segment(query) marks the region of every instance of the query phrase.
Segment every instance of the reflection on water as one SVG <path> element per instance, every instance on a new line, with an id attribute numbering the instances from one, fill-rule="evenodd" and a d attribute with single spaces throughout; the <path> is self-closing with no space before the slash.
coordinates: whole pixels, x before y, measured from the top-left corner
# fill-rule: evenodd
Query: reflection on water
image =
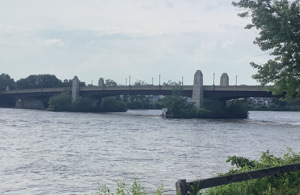
<path id="1" fill-rule="evenodd" d="M 123 179 L 130 180 L 134 178 L 139 178 L 144 186 L 152 192 L 160 183 L 165 185 L 166 194 L 175 194 L 175 181 L 184 178 L 190 180 L 214 176 L 218 172 L 226 172 L 231 165 L 225 163 L 228 155 L 240 155 L 254 159 L 259 157 L 263 151 L 270 150 L 275 154 L 280 155 L 286 152 L 286 147 L 299 151 L 300 124 L 298 120 L 300 116 L 299 112 L 250 112 L 250 118 L 237 120 L 183 119 L 163 119 L 159 117 L 161 111 L 149 110 L 129 111 L 125 113 L 110 113 L 106 114 L 53 112 L 30 110 L 6 109 L 0 108 L 0 194 L 82 194 L 92 192 L 97 189 L 97 182 L 104 184 L 112 185 L 114 179 Z"/>

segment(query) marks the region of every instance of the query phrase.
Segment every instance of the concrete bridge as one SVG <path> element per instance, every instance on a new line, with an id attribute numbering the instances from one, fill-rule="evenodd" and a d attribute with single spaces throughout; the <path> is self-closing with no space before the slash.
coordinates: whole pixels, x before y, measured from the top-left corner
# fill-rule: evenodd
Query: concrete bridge
<path id="1" fill-rule="evenodd" d="M 9 90 L 0 92 L 0 96 L 11 97 L 19 99 L 16 104 L 16 107 L 25 108 L 43 108 L 42 102 L 38 100 L 39 97 L 46 96 L 53 96 L 67 90 L 72 92 L 72 97 L 73 101 L 77 100 L 79 96 L 97 96 L 101 98 L 106 96 L 123 95 L 171 95 L 175 86 L 148 85 L 144 86 L 120 86 L 106 87 L 102 78 L 99 79 L 98 86 L 79 87 L 79 81 L 76 75 L 73 80 L 72 88 L 45 88 L 35 89 Z M 182 91 L 182 96 L 191 97 L 196 107 L 201 108 L 203 105 L 203 100 L 204 98 L 225 100 L 249 97 L 275 97 L 262 86 L 247 86 L 243 85 L 237 86 L 229 86 L 229 77 L 225 72 L 220 79 L 220 85 L 203 85 L 203 77 L 202 73 L 199 69 L 194 76 L 194 85 L 186 85 L 178 86 Z"/>

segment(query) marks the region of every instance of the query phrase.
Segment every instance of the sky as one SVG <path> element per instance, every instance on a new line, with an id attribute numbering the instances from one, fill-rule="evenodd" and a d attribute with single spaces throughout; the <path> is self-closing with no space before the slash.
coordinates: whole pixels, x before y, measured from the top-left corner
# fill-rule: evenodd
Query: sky
<path id="1" fill-rule="evenodd" d="M 129 75 L 132 83 L 138 80 L 144 81 L 150 84 L 159 84 L 159 74 L 162 83 L 170 80 L 175 81 L 183 81 L 187 85 L 193 85 L 193 76 L 196 70 L 202 70 L 204 85 L 219 84 L 222 73 L 228 73 L 230 85 L 240 84 L 255 85 L 259 84 L 250 77 L 258 71 L 250 66 L 249 62 L 263 63 L 270 59 L 269 55 L 259 50 L 258 46 L 252 44 L 259 31 L 243 29 L 251 20 L 239 18 L 237 14 L 244 11 L 231 5 L 231 0 L 100 0 L 0 0 L 0 73 L 8 74 L 16 80 L 35 74 L 54 74 L 61 80 L 72 79 L 75 75 L 87 84 L 97 84 L 100 77 L 113 80 L 122 85 L 129 81 Z M 215 73 L 215 81 L 212 80 Z"/>

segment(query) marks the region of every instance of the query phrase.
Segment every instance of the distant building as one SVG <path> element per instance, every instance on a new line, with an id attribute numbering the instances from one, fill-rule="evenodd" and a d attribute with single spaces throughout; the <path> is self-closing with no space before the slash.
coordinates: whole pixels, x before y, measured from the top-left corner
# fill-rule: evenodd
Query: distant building
<path id="1" fill-rule="evenodd" d="M 272 100 L 272 98 L 262 97 L 249 97 L 251 98 L 247 98 L 247 99 L 250 104 L 257 105 L 266 105 L 266 106 L 270 104 Z"/>

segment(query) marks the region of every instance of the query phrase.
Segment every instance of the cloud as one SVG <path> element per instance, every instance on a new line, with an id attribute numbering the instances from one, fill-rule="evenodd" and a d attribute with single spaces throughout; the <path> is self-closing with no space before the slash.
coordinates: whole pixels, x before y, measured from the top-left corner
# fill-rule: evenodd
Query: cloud
<path id="1" fill-rule="evenodd" d="M 199 68 L 205 75 L 205 82 L 211 83 L 211 73 L 226 72 L 230 75 L 240 74 L 239 78 L 250 78 L 243 83 L 251 83 L 249 71 L 249 62 L 257 60 L 255 57 L 259 49 L 251 43 L 254 38 L 253 32 L 244 30 L 246 21 L 236 16 L 238 11 L 231 4 L 231 0 L 217 0 L 213 2 L 205 0 L 157 0 L 145 1 L 130 0 L 126 1 L 112 0 L 91 0 L 81 1 L 67 0 L 63 1 L 59 0 L 48 1 L 32 0 L 25 1 L 16 0 L 14 1 L 7 1 L 0 6 L 0 51 L 0 62 L 2 71 L 9 73 L 16 79 L 26 77 L 31 74 L 46 73 L 54 74 L 61 78 L 72 78 L 75 74 L 83 81 L 97 80 L 101 77 L 108 78 L 124 83 L 126 76 L 131 75 L 132 80 L 147 78 L 147 82 L 161 74 L 163 81 L 171 80 L 180 80 L 183 76 L 186 83 L 192 83 L 193 75 Z M 240 72 L 244 72 L 243 77 Z M 16 72 L 15 69 L 21 70 Z"/>
<path id="2" fill-rule="evenodd" d="M 222 48 L 227 48 L 234 44 L 234 41 L 226 40 L 224 43 L 223 41 Z"/>
<path id="3" fill-rule="evenodd" d="M 65 43 L 59 39 L 47 39 L 45 42 L 46 45 L 55 45 L 61 47 L 65 46 Z"/>

